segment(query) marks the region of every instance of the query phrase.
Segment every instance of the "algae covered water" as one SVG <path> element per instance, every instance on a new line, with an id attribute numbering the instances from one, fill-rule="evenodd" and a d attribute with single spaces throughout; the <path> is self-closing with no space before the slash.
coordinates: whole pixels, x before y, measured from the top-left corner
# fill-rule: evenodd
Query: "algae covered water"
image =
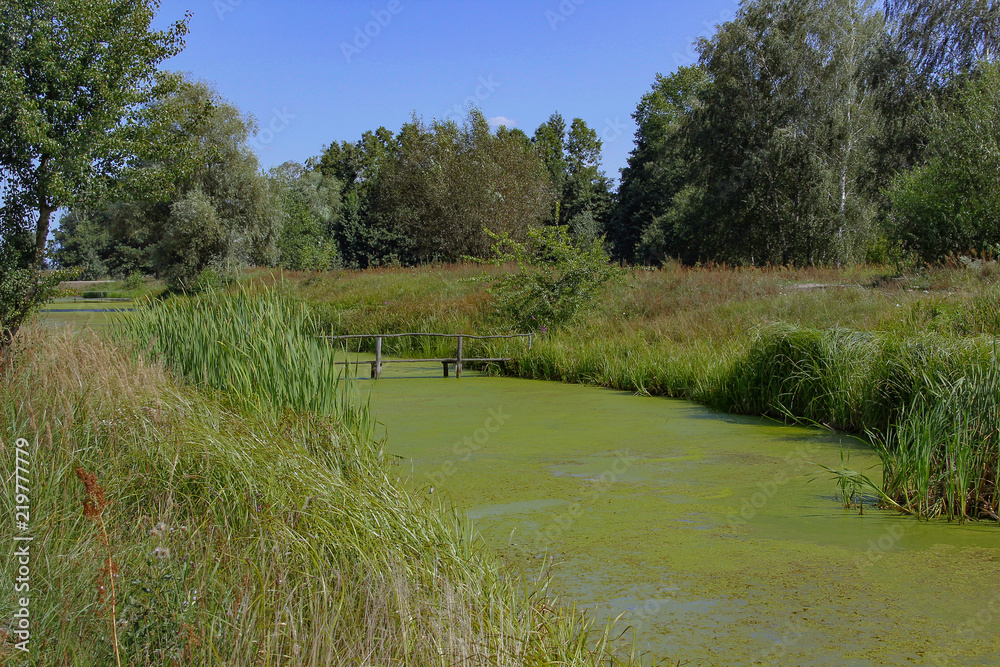
<path id="1" fill-rule="evenodd" d="M 420 493 L 445 494 L 470 517 L 491 548 L 503 552 L 527 573 L 538 573 L 551 557 L 552 592 L 603 618 L 622 615 L 619 626 L 634 628 L 637 645 L 652 657 L 702 664 L 863 665 L 1000 665 L 1000 529 L 996 525 L 929 523 L 871 508 L 845 510 L 835 483 L 817 465 L 846 466 L 878 477 L 878 460 L 864 444 L 846 436 L 716 413 L 691 403 L 557 383 L 473 376 L 442 380 L 440 367 L 397 364 L 378 383 L 360 382 L 388 438 L 388 447 Z"/>

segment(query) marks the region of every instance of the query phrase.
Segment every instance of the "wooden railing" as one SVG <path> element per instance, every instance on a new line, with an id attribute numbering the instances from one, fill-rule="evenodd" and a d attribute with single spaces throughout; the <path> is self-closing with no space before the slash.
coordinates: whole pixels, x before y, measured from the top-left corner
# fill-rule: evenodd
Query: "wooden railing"
<path id="1" fill-rule="evenodd" d="M 478 340 L 527 338 L 529 350 L 533 341 L 533 334 L 490 335 L 482 336 L 463 334 L 417 333 L 401 333 L 397 334 L 357 334 L 337 336 L 321 336 L 322 339 L 334 341 L 373 338 L 375 342 L 375 360 L 370 362 L 334 362 L 343 365 L 357 365 L 371 363 L 371 378 L 376 379 L 381 377 L 383 363 L 420 363 L 441 362 L 443 366 L 443 376 L 447 378 L 449 374 L 449 365 L 454 365 L 456 378 L 461 378 L 463 362 L 489 362 L 498 363 L 510 361 L 510 358 L 469 358 L 463 357 L 463 343 L 465 339 Z M 382 339 L 387 338 L 418 337 L 429 337 L 457 338 L 457 352 L 455 358 L 417 359 L 382 359 Z"/>

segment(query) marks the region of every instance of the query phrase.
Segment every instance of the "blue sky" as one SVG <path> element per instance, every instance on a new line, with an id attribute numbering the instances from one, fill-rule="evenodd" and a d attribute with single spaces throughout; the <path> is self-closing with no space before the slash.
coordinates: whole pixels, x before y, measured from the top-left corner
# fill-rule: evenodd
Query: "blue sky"
<path id="1" fill-rule="evenodd" d="M 357 140 L 364 131 L 383 125 L 395 132 L 415 112 L 426 119 L 464 116 L 465 107 L 474 102 L 490 118 L 530 133 L 557 110 L 568 120 L 581 117 L 604 139 L 604 170 L 616 178 L 632 147 L 635 127 L 630 116 L 642 94 L 649 89 L 657 72 L 667 73 L 694 60 L 692 41 L 712 33 L 714 24 L 730 19 L 738 7 L 736 0 L 677 2 L 586 0 L 520 0 L 465 2 L 449 0 L 289 0 L 281 3 L 258 0 L 163 0 L 157 23 L 161 25 L 193 12 L 186 50 L 163 66 L 212 82 L 224 97 L 256 117 L 262 130 L 254 144 L 264 168 L 317 155 L 332 141 Z"/>

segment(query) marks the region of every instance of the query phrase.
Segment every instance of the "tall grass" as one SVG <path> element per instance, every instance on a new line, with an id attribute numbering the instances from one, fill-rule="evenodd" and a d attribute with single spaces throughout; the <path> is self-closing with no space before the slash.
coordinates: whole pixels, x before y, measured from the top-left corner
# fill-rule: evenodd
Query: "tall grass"
<path id="1" fill-rule="evenodd" d="M 382 444 L 371 440 L 364 408 L 353 403 L 308 337 L 309 312 L 268 291 L 146 305 L 123 325 L 123 335 L 139 344 L 131 351 L 91 334 L 24 329 L 13 360 L 0 377 L 0 466 L 13 470 L 13 440 L 24 436 L 33 444 L 33 518 L 32 605 L 39 630 L 28 657 L 0 645 L 2 661 L 87 666 L 113 664 L 116 647 L 126 664 L 341 665 L 585 665 L 629 663 L 628 651 L 620 660 L 607 632 L 547 599 L 544 588 L 529 590 L 485 549 L 453 511 L 406 491 Z M 84 490 L 73 472 L 78 466 L 92 473 L 110 501 L 103 514 L 111 557 L 117 569 L 117 641 L 102 609 L 93 574 L 109 556 L 80 509 Z M 14 507 L 4 504 L 0 519 L 12 525 Z M 13 587 L 11 568 L 0 574 L 0 586 Z M 274 351 L 248 341 L 252 336 L 273 342 Z M 323 389 L 342 394 L 336 401 L 316 395 Z M 188 376 L 200 389 L 177 381 Z"/>
<path id="2" fill-rule="evenodd" d="M 995 338 L 954 339 L 928 334 L 901 341 L 887 336 L 835 330 L 826 332 L 780 328 L 762 333 L 748 351 L 721 374 L 707 394 L 709 404 L 729 411 L 806 421 L 869 434 L 884 465 L 881 495 L 894 506 L 924 517 L 944 516 L 949 519 L 986 518 L 1000 521 L 997 469 L 1000 426 L 1000 373 Z"/>
<path id="3" fill-rule="evenodd" d="M 933 376 L 928 383 L 926 390 L 915 396 L 895 428 L 873 437 L 884 465 L 884 488 L 898 503 L 914 508 L 920 516 L 941 516 L 960 520 L 970 516 L 1000 520 L 1000 404 L 1000 372 L 994 343 L 990 356 L 966 365 L 960 377 Z"/>
<path id="4" fill-rule="evenodd" d="M 484 344 L 483 356 L 514 358 L 502 371 L 519 377 L 586 383 L 639 393 L 692 399 L 728 411 L 821 425 L 867 435 L 882 457 L 885 470 L 882 498 L 920 516 L 997 519 L 997 407 L 1000 397 L 990 388 L 998 371 L 995 337 L 1000 335 L 1000 288 L 988 276 L 956 266 L 929 268 L 907 276 L 888 276 L 878 266 L 838 269 L 689 269 L 670 265 L 659 271 L 633 270 L 628 284 L 609 290 L 587 314 L 570 325 L 537 338 L 531 349 L 510 341 Z M 487 298 L 467 281 L 469 267 L 439 267 L 367 273 L 348 272 L 295 289 L 323 305 L 322 325 L 338 333 L 390 333 L 402 330 L 491 333 L 505 326 L 494 318 Z M 416 351 L 402 348 L 392 352 L 405 355 Z"/>
<path id="5" fill-rule="evenodd" d="M 125 338 L 144 347 L 151 358 L 166 362 L 170 368 L 195 385 L 226 391 L 233 399 L 247 402 L 247 407 L 262 409 L 275 408 L 333 416 L 360 426 L 366 423 L 365 416 L 347 400 L 334 359 L 327 348 L 314 337 L 318 326 L 308 307 L 303 303 L 283 296 L 273 289 L 261 290 L 245 286 L 233 292 L 210 291 L 194 299 L 172 298 L 164 301 L 148 300 L 120 317 L 116 330 Z"/>

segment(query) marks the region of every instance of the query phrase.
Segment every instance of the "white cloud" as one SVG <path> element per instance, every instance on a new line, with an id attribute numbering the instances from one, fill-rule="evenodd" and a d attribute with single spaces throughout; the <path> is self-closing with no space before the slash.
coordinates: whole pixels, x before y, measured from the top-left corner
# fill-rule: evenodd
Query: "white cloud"
<path id="1" fill-rule="evenodd" d="M 512 119 L 507 118 L 503 116 L 497 116 L 488 119 L 488 122 L 491 127 L 496 128 L 500 126 L 505 126 L 509 128 L 513 128 L 517 127 L 517 121 Z"/>

